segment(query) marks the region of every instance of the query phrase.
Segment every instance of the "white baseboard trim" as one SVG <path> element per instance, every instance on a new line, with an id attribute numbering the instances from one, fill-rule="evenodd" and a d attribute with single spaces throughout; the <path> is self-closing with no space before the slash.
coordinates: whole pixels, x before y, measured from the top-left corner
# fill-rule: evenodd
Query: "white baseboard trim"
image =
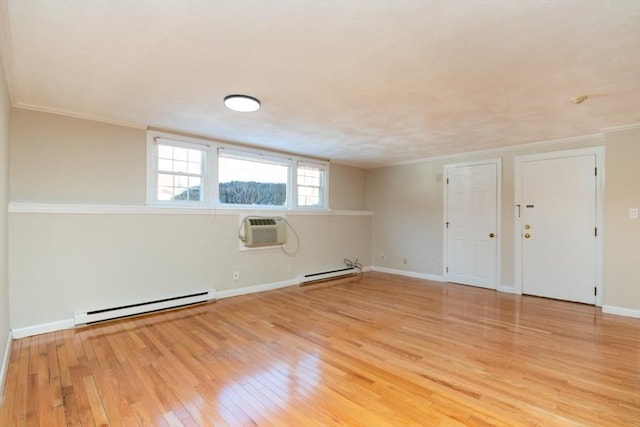
<path id="1" fill-rule="evenodd" d="M 607 305 L 602 305 L 602 312 L 604 313 L 618 315 L 628 317 L 636 318 L 640 318 L 640 310 L 613 306 Z"/>
<path id="2" fill-rule="evenodd" d="M 522 293 L 513 286 L 506 286 L 504 285 L 500 286 L 500 284 L 497 288 L 497 291 L 505 293 L 509 293 L 512 294 L 521 295 Z"/>
<path id="3" fill-rule="evenodd" d="M 62 330 L 66 329 L 70 329 L 74 327 L 74 321 L 72 317 L 71 319 L 67 319 L 48 323 L 30 326 L 21 328 L 17 328 L 12 330 L 13 338 L 18 339 L 41 334 Z"/>
<path id="4" fill-rule="evenodd" d="M 2 365 L 0 368 L 0 400 L 4 395 L 5 381 L 8 369 L 9 360 L 12 346 L 13 336 L 11 331 L 9 331 L 8 337 L 5 349 L 4 357 L 3 358 Z"/>
<path id="5" fill-rule="evenodd" d="M 440 282 L 446 282 L 445 277 L 440 275 L 434 275 L 409 271 L 393 269 L 376 266 L 372 266 L 372 271 L 380 272 L 397 275 L 428 280 Z"/>
<path id="6" fill-rule="evenodd" d="M 299 279 L 296 278 L 279 282 L 275 282 L 266 284 L 257 285 L 234 289 L 217 291 L 217 299 L 221 299 L 238 296 L 279 289 L 286 287 L 292 286 L 299 285 Z"/>
<path id="7" fill-rule="evenodd" d="M 216 291 L 216 299 L 221 299 L 273 290 L 300 285 L 300 279 L 296 278 L 283 281 L 251 286 L 228 290 Z M 12 332 L 12 339 L 18 339 L 41 334 L 74 328 L 74 318 L 48 323 L 13 329 Z M 373 267 L 364 267 L 362 272 L 372 271 Z"/>

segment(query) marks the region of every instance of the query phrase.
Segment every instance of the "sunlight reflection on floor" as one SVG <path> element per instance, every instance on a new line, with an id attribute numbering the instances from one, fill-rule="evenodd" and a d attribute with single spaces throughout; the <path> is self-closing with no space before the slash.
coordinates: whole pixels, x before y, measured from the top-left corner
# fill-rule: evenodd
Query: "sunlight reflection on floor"
<path id="1" fill-rule="evenodd" d="M 283 362 L 274 363 L 270 367 L 245 376 L 227 385 L 218 393 L 217 400 L 218 414 L 229 422 L 233 421 L 238 409 L 255 421 L 265 414 L 286 410 L 290 399 L 302 400 L 312 397 L 321 379 L 320 360 L 316 354 L 307 354 L 300 359 L 294 368 Z"/>

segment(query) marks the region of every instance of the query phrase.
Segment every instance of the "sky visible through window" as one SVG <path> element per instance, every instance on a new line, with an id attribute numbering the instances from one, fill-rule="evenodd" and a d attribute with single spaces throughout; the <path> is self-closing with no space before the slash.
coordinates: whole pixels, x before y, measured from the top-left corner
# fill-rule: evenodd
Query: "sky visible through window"
<path id="1" fill-rule="evenodd" d="M 270 183 L 287 183 L 288 179 L 288 166 L 248 159 L 240 159 L 232 157 L 219 156 L 219 183 L 225 183 L 235 181 Z"/>

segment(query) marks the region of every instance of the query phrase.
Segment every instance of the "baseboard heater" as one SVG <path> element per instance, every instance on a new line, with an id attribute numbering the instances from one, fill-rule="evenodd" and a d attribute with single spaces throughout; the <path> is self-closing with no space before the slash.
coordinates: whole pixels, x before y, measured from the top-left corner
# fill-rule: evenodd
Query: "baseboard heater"
<path id="1" fill-rule="evenodd" d="M 216 291 L 212 289 L 200 292 L 162 299 L 121 306 L 108 308 L 98 309 L 74 314 L 74 325 L 86 325 L 104 321 L 164 310 L 186 306 L 209 301 L 216 299 Z"/>
<path id="2" fill-rule="evenodd" d="M 300 281 L 300 285 L 304 285 L 316 282 L 352 276 L 357 274 L 359 270 L 353 267 L 349 267 L 345 268 L 339 269 L 329 271 L 314 273 L 307 274 L 302 277 Z"/>

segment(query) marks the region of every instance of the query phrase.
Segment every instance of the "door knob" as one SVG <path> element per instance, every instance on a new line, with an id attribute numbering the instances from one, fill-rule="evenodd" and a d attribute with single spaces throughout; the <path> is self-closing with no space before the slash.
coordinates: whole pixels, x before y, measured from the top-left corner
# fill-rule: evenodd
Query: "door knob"
<path id="1" fill-rule="evenodd" d="M 494 238 L 495 236 L 495 234 L 494 233 L 490 233 L 489 236 L 490 238 Z"/>
<path id="2" fill-rule="evenodd" d="M 529 239 L 531 237 L 530 233 L 526 233 L 525 235 L 524 233 L 524 237 L 527 239 Z"/>

